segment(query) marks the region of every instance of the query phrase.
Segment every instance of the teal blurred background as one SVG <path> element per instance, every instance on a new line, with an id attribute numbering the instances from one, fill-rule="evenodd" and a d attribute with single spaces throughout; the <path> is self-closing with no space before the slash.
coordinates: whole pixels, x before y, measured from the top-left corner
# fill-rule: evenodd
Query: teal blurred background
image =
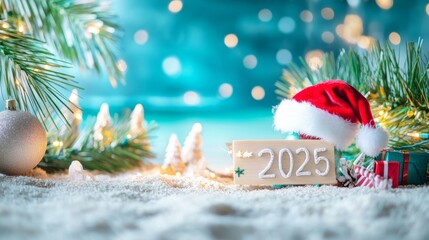
<path id="1" fill-rule="evenodd" d="M 145 119 L 157 121 L 159 128 L 155 133 L 154 148 L 158 156 L 158 161 L 162 160 L 169 135 L 174 132 L 183 141 L 195 121 L 203 124 L 204 151 L 210 166 L 228 166 L 229 160 L 224 143 L 236 139 L 281 139 L 285 136 L 273 131 L 271 108 L 280 101 L 274 92 L 274 83 L 281 78 L 283 68 L 292 62 L 306 61 L 315 67 L 319 67 L 321 54 L 329 50 L 338 54 L 341 48 L 355 47 L 364 50 L 370 47 L 374 40 L 388 41 L 397 46 L 406 42 L 428 37 L 429 9 L 428 1 L 408 0 L 399 1 L 385 0 L 318 0 L 203 0 L 129 0 L 125 1 L 113 0 L 113 9 L 119 23 L 123 28 L 123 37 L 120 41 L 120 60 L 117 66 L 126 73 L 126 83 L 113 88 L 106 77 L 86 73 L 82 75 L 76 72 L 78 81 L 86 90 L 80 92 L 81 98 L 80 104 L 86 114 L 96 114 L 101 103 L 106 102 L 111 106 L 111 112 L 119 112 L 140 102 L 145 106 Z"/>

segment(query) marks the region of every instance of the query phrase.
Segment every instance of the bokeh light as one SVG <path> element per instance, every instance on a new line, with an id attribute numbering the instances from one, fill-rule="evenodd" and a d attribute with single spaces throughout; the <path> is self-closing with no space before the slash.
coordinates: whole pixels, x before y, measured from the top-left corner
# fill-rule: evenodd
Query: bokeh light
<path id="1" fill-rule="evenodd" d="M 187 91 L 183 96 L 183 100 L 186 105 L 194 106 L 199 104 L 201 101 L 200 96 L 197 92 L 193 91 Z"/>
<path id="2" fill-rule="evenodd" d="M 231 33 L 232 34 L 227 34 L 224 39 L 224 42 L 227 47 L 232 48 L 236 47 L 238 43 L 238 38 L 235 34 Z"/>
<path id="3" fill-rule="evenodd" d="M 339 36 L 347 42 L 349 43 L 356 44 L 363 32 L 363 22 L 360 16 L 352 14 L 349 15 L 346 15 L 345 19 L 343 24 L 339 24 L 336 28 L 336 32 L 338 36 Z"/>
<path id="4" fill-rule="evenodd" d="M 223 98 L 227 98 L 231 97 L 233 93 L 233 89 L 232 85 L 227 83 L 222 83 L 224 84 L 221 84 L 218 91 L 220 96 Z"/>
<path id="5" fill-rule="evenodd" d="M 300 17 L 303 22 L 309 23 L 313 21 L 313 15 L 311 11 L 307 10 L 303 10 L 302 12 L 301 10 Z"/>
<path id="6" fill-rule="evenodd" d="M 117 66 L 118 70 L 122 72 L 122 73 L 126 72 L 127 68 L 127 64 L 126 63 L 123 59 L 119 59 L 117 63 Z"/>
<path id="7" fill-rule="evenodd" d="M 146 43 L 148 41 L 149 37 L 149 35 L 147 31 L 145 30 L 139 30 L 135 32 L 134 36 L 134 40 L 138 45 L 142 45 Z"/>
<path id="8" fill-rule="evenodd" d="M 278 63 L 282 65 L 286 65 L 290 63 L 292 60 L 292 55 L 290 51 L 286 49 L 281 49 L 277 52 L 276 57 L 276 59 Z"/>
<path id="9" fill-rule="evenodd" d="M 272 12 L 268 9 L 263 9 L 261 10 L 260 10 L 258 14 L 258 19 L 259 17 L 260 21 L 265 22 L 269 22 L 272 18 Z"/>
<path id="10" fill-rule="evenodd" d="M 178 58 L 174 56 L 170 56 L 170 57 L 165 58 L 162 64 L 163 71 L 168 75 L 171 76 L 175 76 L 181 73 L 181 64 Z"/>
<path id="11" fill-rule="evenodd" d="M 278 28 L 280 32 L 285 33 L 290 33 L 294 31 L 295 29 L 295 20 L 293 18 L 289 17 L 283 17 L 279 20 L 278 24 Z"/>
<path id="12" fill-rule="evenodd" d="M 181 11 L 183 6 L 183 5 L 182 1 L 178 0 L 174 0 L 170 2 L 168 6 L 169 11 L 173 13 L 177 13 Z"/>
<path id="13" fill-rule="evenodd" d="M 321 67 L 322 67 L 323 61 L 323 52 L 320 50 L 314 50 L 307 52 L 307 54 L 305 56 L 305 60 L 312 70 L 316 70 Z"/>
<path id="14" fill-rule="evenodd" d="M 426 6 L 426 14 L 429 15 L 429 2 Z"/>
<path id="15" fill-rule="evenodd" d="M 396 32 L 391 32 L 389 35 L 389 40 L 392 44 L 397 45 L 399 45 L 401 41 L 401 39 L 400 35 Z"/>
<path id="16" fill-rule="evenodd" d="M 393 0 L 376 0 L 377 5 L 381 8 L 385 10 L 386 10 L 390 9 L 393 5 Z"/>
<path id="17" fill-rule="evenodd" d="M 254 69 L 257 65 L 257 58 L 253 55 L 246 55 L 248 56 L 244 57 L 243 61 L 243 65 L 248 69 Z"/>
<path id="18" fill-rule="evenodd" d="M 362 0 L 347 0 L 347 2 L 349 5 L 349 6 L 354 8 L 355 7 L 359 6 L 359 5 L 361 1 Z"/>
<path id="19" fill-rule="evenodd" d="M 263 88 L 260 86 L 256 86 L 252 88 L 251 94 L 254 99 L 260 101 L 258 100 L 262 100 L 265 96 L 265 92 L 264 88 Z"/>
<path id="20" fill-rule="evenodd" d="M 333 33 L 329 31 L 324 31 L 321 36 L 322 40 L 326 43 L 332 43 L 334 41 L 335 37 Z"/>
<path id="21" fill-rule="evenodd" d="M 327 20 L 332 20 L 334 17 L 334 12 L 332 8 L 326 7 L 322 9 L 321 12 L 322 17 Z"/>

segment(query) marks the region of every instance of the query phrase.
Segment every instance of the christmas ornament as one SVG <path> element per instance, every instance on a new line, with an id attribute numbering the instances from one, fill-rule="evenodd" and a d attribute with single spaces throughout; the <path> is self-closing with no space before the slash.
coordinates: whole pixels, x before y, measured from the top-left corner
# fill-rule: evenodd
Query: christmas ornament
<path id="1" fill-rule="evenodd" d="M 181 155 L 183 162 L 187 165 L 184 171 L 184 175 L 189 176 L 196 176 L 205 175 L 206 165 L 205 161 L 201 147 L 202 143 L 202 138 L 201 134 L 202 130 L 202 127 L 200 123 L 195 123 L 192 128 L 185 140 Z"/>
<path id="2" fill-rule="evenodd" d="M 32 115 L 26 112 L 16 110 L 16 100 L 6 100 L 6 110 L 0 113 L 0 172 L 9 175 L 17 175 L 24 174 L 34 168 L 42 159 L 46 149 L 47 141 L 46 133 L 41 123 Z"/>
<path id="3" fill-rule="evenodd" d="M 185 165 L 181 158 L 181 148 L 180 143 L 176 134 L 172 134 L 170 137 L 168 145 L 167 145 L 165 157 L 163 166 L 161 168 L 161 173 L 164 174 L 175 175 L 179 175 L 183 172 Z"/>
<path id="4" fill-rule="evenodd" d="M 387 133 L 381 128 L 376 128 L 369 104 L 365 97 L 354 88 L 340 80 L 330 80 L 305 88 L 290 99 L 285 99 L 276 107 L 274 117 L 274 124 L 276 129 L 285 132 L 299 132 L 302 139 L 322 139 L 333 143 L 338 149 L 342 150 L 351 144 L 356 135 L 356 145 L 365 154 L 371 156 L 377 156 L 380 151 L 387 145 L 388 137 Z M 362 126 L 359 130 L 359 122 Z"/>

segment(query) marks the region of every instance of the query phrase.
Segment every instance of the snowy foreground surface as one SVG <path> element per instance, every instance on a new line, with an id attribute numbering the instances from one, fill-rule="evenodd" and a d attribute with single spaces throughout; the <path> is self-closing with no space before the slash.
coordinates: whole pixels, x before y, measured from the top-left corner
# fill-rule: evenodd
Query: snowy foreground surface
<path id="1" fill-rule="evenodd" d="M 201 178 L 190 178 L 163 176 L 156 174 L 127 173 L 117 176 L 96 175 L 89 181 L 69 181 L 66 175 L 56 175 L 43 179 L 27 177 L 12 177 L 0 176 L 0 239 L 429 239 L 429 186 L 404 188 L 391 191 L 384 191 L 359 188 L 350 189 L 327 186 L 319 187 L 308 186 L 302 187 L 291 187 L 280 189 L 242 187 Z"/>

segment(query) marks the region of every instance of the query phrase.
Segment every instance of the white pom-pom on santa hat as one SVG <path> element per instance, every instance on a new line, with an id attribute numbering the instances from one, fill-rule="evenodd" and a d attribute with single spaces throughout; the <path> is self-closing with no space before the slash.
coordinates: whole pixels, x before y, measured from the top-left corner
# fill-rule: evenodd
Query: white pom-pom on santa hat
<path id="1" fill-rule="evenodd" d="M 376 156 L 381 150 L 387 146 L 388 139 L 388 135 L 382 128 L 376 128 L 372 115 L 369 103 L 364 96 L 355 89 L 343 81 L 337 80 L 329 80 L 304 89 L 291 99 L 285 99 L 275 108 L 274 119 L 274 128 L 283 132 L 291 131 L 317 138 L 323 139 L 332 143 L 339 149 L 344 149 L 351 144 L 356 135 L 356 145 L 365 154 L 371 156 Z M 359 122 L 362 126 L 359 130 Z"/>

